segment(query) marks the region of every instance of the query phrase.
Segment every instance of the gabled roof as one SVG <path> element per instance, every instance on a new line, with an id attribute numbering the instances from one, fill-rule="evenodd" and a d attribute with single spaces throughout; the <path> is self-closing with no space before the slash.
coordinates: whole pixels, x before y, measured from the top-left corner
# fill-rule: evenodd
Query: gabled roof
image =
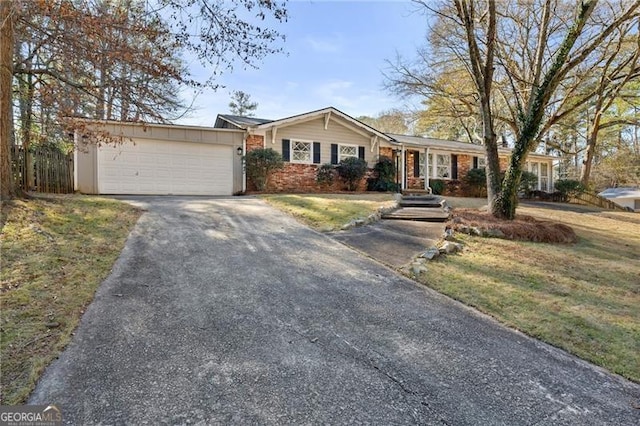
<path id="1" fill-rule="evenodd" d="M 632 187 L 620 187 L 616 188 L 609 188 L 597 194 L 607 199 L 616 198 L 627 198 L 640 199 L 640 189 Z"/>
<path id="2" fill-rule="evenodd" d="M 259 118 L 224 114 L 218 114 L 214 127 L 217 128 L 228 128 L 228 125 L 224 125 L 227 123 L 232 125 L 238 128 L 243 129 L 265 123 L 271 122 L 273 120 Z"/>
<path id="3" fill-rule="evenodd" d="M 338 117 L 357 131 L 366 133 L 372 136 L 376 136 L 394 145 L 403 145 L 413 148 L 431 148 L 464 153 L 485 154 L 484 146 L 471 143 L 390 133 L 384 133 L 352 117 L 334 107 L 328 107 L 321 109 L 275 120 L 224 114 L 218 114 L 214 128 L 229 128 L 247 130 L 270 130 L 288 126 L 323 117 L 325 121 L 325 127 L 331 117 Z M 502 154 L 511 154 L 511 148 L 498 147 L 498 151 Z M 535 157 L 554 157 L 547 155 L 532 153 L 528 155 Z"/>
<path id="4" fill-rule="evenodd" d="M 391 136 L 379 131 L 372 127 L 333 107 L 325 108 L 272 121 L 264 122 L 254 127 L 258 129 L 264 129 L 266 130 L 273 127 L 281 127 L 315 119 L 320 117 L 324 117 L 328 120 L 331 116 L 336 116 L 341 118 L 350 124 L 361 130 L 389 141 L 394 140 Z"/>

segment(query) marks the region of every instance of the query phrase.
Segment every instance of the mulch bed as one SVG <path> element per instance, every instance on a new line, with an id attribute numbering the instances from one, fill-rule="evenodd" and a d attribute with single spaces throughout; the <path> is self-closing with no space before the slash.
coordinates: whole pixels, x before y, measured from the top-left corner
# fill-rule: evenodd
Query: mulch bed
<path id="1" fill-rule="evenodd" d="M 455 209 L 448 224 L 453 230 L 458 231 L 473 228 L 479 230 L 484 234 L 488 234 L 496 230 L 504 234 L 498 238 L 513 240 L 549 243 L 561 243 L 568 244 L 577 242 L 577 236 L 572 228 L 562 223 L 541 220 L 525 215 L 517 215 L 515 219 L 510 221 L 496 218 L 487 213 L 473 209 Z"/>

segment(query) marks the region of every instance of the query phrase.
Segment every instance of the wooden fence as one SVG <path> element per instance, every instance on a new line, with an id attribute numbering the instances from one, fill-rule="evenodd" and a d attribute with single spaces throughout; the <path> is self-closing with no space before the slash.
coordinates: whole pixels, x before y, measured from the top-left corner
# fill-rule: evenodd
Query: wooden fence
<path id="1" fill-rule="evenodd" d="M 574 194 L 570 197 L 570 201 L 579 204 L 585 204 L 592 205 L 606 209 L 613 210 L 624 211 L 628 211 L 625 208 L 607 199 L 596 194 L 586 192 L 582 192 Z"/>
<path id="2" fill-rule="evenodd" d="M 55 147 L 43 146 L 35 147 L 30 150 L 32 166 L 27 168 L 27 157 L 22 147 L 14 146 L 12 149 L 12 161 L 14 180 L 20 188 L 26 191 L 33 191 L 47 193 L 72 193 L 74 190 L 74 184 L 73 153 L 65 154 Z M 32 173 L 31 180 L 32 184 L 30 188 L 27 179 L 29 171 Z"/>

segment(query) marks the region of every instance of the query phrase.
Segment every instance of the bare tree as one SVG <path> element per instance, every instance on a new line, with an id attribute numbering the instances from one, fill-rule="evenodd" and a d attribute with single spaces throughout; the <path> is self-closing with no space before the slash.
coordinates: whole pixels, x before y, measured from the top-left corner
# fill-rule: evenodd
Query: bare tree
<path id="1" fill-rule="evenodd" d="M 410 124 L 414 119 L 411 113 L 397 109 L 393 109 L 381 112 L 374 117 L 364 116 L 357 117 L 358 120 L 378 130 L 386 133 L 403 134 L 407 134 L 411 133 L 410 128 Z"/>
<path id="2" fill-rule="evenodd" d="M 580 178 L 583 185 L 588 186 L 590 175 L 597 146 L 599 133 L 601 129 L 625 123 L 624 118 L 603 121 L 604 115 L 612 106 L 628 83 L 640 77 L 640 35 L 636 28 L 635 41 L 628 40 L 624 37 L 631 30 L 632 24 L 620 28 L 621 35 L 616 43 L 612 43 L 614 51 L 610 54 L 608 59 L 600 70 L 600 77 L 594 90 L 592 114 L 589 121 L 586 153 Z M 620 54 L 624 44 L 631 42 L 631 48 L 628 55 Z M 634 125 L 640 125 L 637 120 Z"/>
<path id="3" fill-rule="evenodd" d="M 142 121 L 170 121 L 181 104 L 176 95 L 183 84 L 198 88 L 205 86 L 217 88 L 216 77 L 239 62 L 244 66 L 255 66 L 257 60 L 282 50 L 278 43 L 284 37 L 270 26 L 288 19 L 283 2 L 258 0 L 160 0 L 154 3 L 138 0 L 54 0 L 44 2 L 14 1 L 3 7 L 3 24 L 10 15 L 15 26 L 3 26 L 7 40 L 16 36 L 10 47 L 16 47 L 13 57 L 3 48 L 1 69 L 12 70 L 19 109 L 17 126 L 20 142 L 28 147 L 36 134 L 49 139 L 64 135 L 71 117 L 77 116 Z M 180 61 L 179 54 L 189 52 L 212 72 L 204 81 L 194 79 Z M 11 123 L 12 113 L 3 114 L 1 125 L 3 129 Z M 2 137 L 3 152 L 9 148 L 9 138 Z M 11 97 L 12 90 L 3 90 L 2 95 Z"/>
<path id="4" fill-rule="evenodd" d="M 515 216 L 517 189 L 527 155 L 537 147 L 546 131 L 568 114 L 574 98 L 578 89 L 584 86 L 584 74 L 596 64 L 610 57 L 601 55 L 604 46 L 617 36 L 621 27 L 637 20 L 640 3 L 608 2 L 597 8 L 597 0 L 582 1 L 577 7 L 557 0 L 540 0 L 522 3 L 503 2 L 497 4 L 491 0 L 454 0 L 454 8 L 448 4 L 433 6 L 427 2 L 416 2 L 437 16 L 437 21 L 432 28 L 430 42 L 437 56 L 450 62 L 449 67 L 465 70 L 469 80 L 474 82 L 476 104 L 466 102 L 482 117 L 485 148 L 487 152 L 489 173 L 498 175 L 495 129 L 496 123 L 502 123 L 514 139 L 514 146 L 506 175 L 503 180 L 489 180 L 489 206 L 494 216 L 510 219 Z M 396 88 L 399 83 L 407 91 L 416 86 L 433 94 L 434 70 L 429 66 L 421 73 L 402 65 L 396 66 Z M 406 79 L 407 73 L 421 78 Z M 462 102 L 465 98 L 457 96 L 456 100 Z M 488 85 L 487 78 L 493 79 Z"/>

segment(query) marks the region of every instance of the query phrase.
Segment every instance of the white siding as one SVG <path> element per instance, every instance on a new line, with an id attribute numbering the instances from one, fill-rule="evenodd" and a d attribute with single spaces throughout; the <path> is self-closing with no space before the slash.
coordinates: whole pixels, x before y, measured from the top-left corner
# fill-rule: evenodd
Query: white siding
<path id="1" fill-rule="evenodd" d="M 336 119 L 330 119 L 327 130 L 324 127 L 324 118 L 319 118 L 306 122 L 277 129 L 275 142 L 273 145 L 271 131 L 267 131 L 265 139 L 267 148 L 274 148 L 277 152 L 282 153 L 282 139 L 296 139 L 321 143 L 321 153 L 320 164 L 331 162 L 331 144 L 345 144 L 361 146 L 365 146 L 365 159 L 370 167 L 373 167 L 378 153 L 377 147 L 371 153 L 371 137 L 362 135 L 341 123 Z"/>

